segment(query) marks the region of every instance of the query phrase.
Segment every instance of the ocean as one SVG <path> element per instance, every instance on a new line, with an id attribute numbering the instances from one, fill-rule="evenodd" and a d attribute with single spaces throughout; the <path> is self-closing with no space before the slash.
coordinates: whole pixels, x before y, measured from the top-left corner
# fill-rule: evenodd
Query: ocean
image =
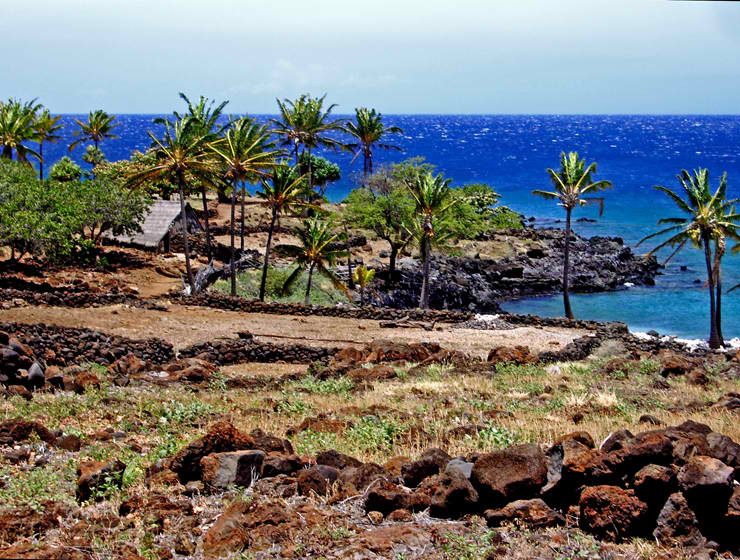
<path id="1" fill-rule="evenodd" d="M 585 116 L 534 115 L 385 115 L 386 124 L 399 126 L 405 131 L 391 140 L 404 151 L 376 151 L 375 165 L 421 155 L 458 186 L 473 182 L 490 183 L 502 196 L 502 203 L 523 214 L 536 217 L 536 226 L 557 225 L 565 212 L 554 203 L 531 195 L 532 188 L 550 188 L 545 169 L 558 166 L 560 151 L 577 151 L 590 162 L 598 162 L 597 179 L 609 179 L 615 187 L 603 194 L 605 200 L 603 217 L 595 206 L 576 210 L 573 219 L 588 218 L 596 222 L 574 223 L 575 232 L 585 236 L 599 235 L 620 236 L 633 247 L 639 239 L 657 229 L 656 223 L 661 217 L 681 215 L 668 197 L 652 188 L 656 184 L 678 189 L 677 174 L 682 169 L 709 168 L 714 189 L 722 172 L 728 172 L 730 197 L 740 197 L 740 116 L 653 116 L 631 115 Z M 703 286 L 706 276 L 702 252 L 687 247 L 669 263 L 653 287 L 626 287 L 622 291 L 600 294 L 575 294 L 571 299 L 576 316 L 583 319 L 624 321 L 634 331 L 654 330 L 683 338 L 704 338 L 708 336 L 708 293 Z M 118 115 L 118 139 L 103 140 L 101 147 L 109 160 L 128 158 L 133 150 L 144 150 L 151 145 L 146 130 L 159 131 L 152 121 L 157 115 Z M 351 153 L 323 153 L 341 166 L 343 178 L 327 190 L 327 197 L 339 202 L 357 184 L 363 168 L 360 156 L 352 163 Z M 562 316 L 562 298 L 557 296 L 505 302 L 502 307 L 508 311 L 549 316 Z M 723 297 L 723 327 L 725 338 L 740 337 L 740 290 Z M 46 167 L 64 155 L 76 126 L 71 122 L 75 115 L 64 115 L 63 141 L 45 145 Z M 727 255 L 723 264 L 723 282 L 727 288 L 740 282 L 740 256 Z M 70 155 L 80 164 L 84 146 Z M 645 252 L 654 246 L 649 242 L 636 250 Z"/>

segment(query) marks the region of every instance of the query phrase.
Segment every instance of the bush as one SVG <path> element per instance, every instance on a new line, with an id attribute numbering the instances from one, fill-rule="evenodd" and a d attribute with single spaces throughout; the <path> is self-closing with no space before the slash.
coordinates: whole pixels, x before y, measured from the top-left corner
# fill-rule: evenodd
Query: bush
<path id="1" fill-rule="evenodd" d="M 515 228 L 518 229 L 525 227 L 521 216 L 507 207 L 502 206 L 494 209 L 490 218 L 490 224 L 492 228 L 497 229 Z"/>

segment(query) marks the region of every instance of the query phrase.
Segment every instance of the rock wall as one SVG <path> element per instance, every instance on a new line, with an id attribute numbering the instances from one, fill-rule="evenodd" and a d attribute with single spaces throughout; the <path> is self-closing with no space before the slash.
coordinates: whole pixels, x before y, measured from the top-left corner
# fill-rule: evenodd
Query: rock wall
<path id="1" fill-rule="evenodd" d="M 396 320 L 407 317 L 414 320 L 447 322 L 452 323 L 462 322 L 473 318 L 472 313 L 442 310 L 401 309 L 383 308 L 367 306 L 363 307 L 345 306 L 330 307 L 326 306 L 307 306 L 297 303 L 285 303 L 263 302 L 209 292 L 190 297 L 174 294 L 170 296 L 173 301 L 189 305 L 196 305 L 234 311 L 287 315 L 308 316 L 323 316 L 356 319 L 385 320 Z"/>
<path id="2" fill-rule="evenodd" d="M 16 336 L 33 350 L 34 354 L 48 365 L 66 366 L 86 361 L 109 365 L 125 355 L 132 354 L 145 361 L 154 364 L 161 364 L 171 361 L 174 357 L 173 346 L 162 339 L 153 338 L 142 340 L 136 340 L 118 336 L 114 336 L 88 329 L 63 327 L 43 324 L 0 323 L 0 331 Z"/>
<path id="3" fill-rule="evenodd" d="M 180 357 L 185 358 L 195 357 L 219 365 L 250 362 L 270 363 L 277 362 L 306 364 L 314 362 L 326 362 L 339 350 L 335 348 L 325 348 L 294 344 L 288 345 L 258 342 L 249 337 L 230 340 L 199 343 L 184 349 L 179 352 Z"/>

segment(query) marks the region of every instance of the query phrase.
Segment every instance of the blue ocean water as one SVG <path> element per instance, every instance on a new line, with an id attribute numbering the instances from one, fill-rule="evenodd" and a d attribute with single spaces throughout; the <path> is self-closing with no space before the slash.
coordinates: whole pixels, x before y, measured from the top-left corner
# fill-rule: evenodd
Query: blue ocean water
<path id="1" fill-rule="evenodd" d="M 405 130 L 392 141 L 404 151 L 376 152 L 375 165 L 420 155 L 459 185 L 471 182 L 487 182 L 503 195 L 501 202 L 528 216 L 536 216 L 540 226 L 563 218 L 563 212 L 555 203 L 531 196 L 531 189 L 550 187 L 544 169 L 557 166 L 560 152 L 575 150 L 599 164 L 597 178 L 610 179 L 615 189 L 606 192 L 603 217 L 594 206 L 577 210 L 574 216 L 596 219 L 596 223 L 575 223 L 574 228 L 580 235 L 618 235 L 631 245 L 655 229 L 658 218 L 679 214 L 668 197 L 651 189 L 653 185 L 678 186 L 676 175 L 681 169 L 710 168 L 715 186 L 722 171 L 729 174 L 729 196 L 740 196 L 740 116 L 690 116 L 428 115 L 385 115 L 386 122 Z M 702 286 L 706 276 L 701 252 L 687 248 L 670 263 L 653 288 L 636 287 L 609 294 L 575 295 L 572 304 L 578 318 L 625 321 L 633 330 L 650 330 L 691 338 L 706 338 L 708 329 L 708 293 Z M 156 115 L 118 115 L 118 139 L 106 140 L 100 145 L 110 161 L 129 157 L 133 150 L 145 150 L 151 143 L 145 131 L 159 131 L 152 121 Z M 351 164 L 351 153 L 329 153 L 324 155 L 340 164 L 344 177 L 326 192 L 331 200 L 341 200 L 357 183 L 362 167 L 361 157 Z M 562 304 L 559 296 L 507 302 L 503 307 L 511 311 L 552 316 L 562 315 Z M 724 337 L 740 336 L 740 290 L 723 298 Z M 65 154 L 74 128 L 72 115 L 65 115 L 62 143 L 44 147 L 49 164 Z M 727 287 L 740 282 L 740 256 L 725 257 L 722 277 Z M 78 148 L 71 156 L 79 162 L 84 149 Z"/>

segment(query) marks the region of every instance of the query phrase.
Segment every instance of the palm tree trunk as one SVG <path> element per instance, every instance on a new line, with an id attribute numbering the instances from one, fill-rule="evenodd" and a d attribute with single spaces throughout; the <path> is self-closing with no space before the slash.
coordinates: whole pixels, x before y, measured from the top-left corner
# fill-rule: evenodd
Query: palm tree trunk
<path id="1" fill-rule="evenodd" d="M 277 210 L 273 208 L 270 226 L 268 232 L 268 236 L 266 245 L 264 261 L 260 286 L 259 297 L 260 301 L 265 301 L 266 281 L 269 263 L 269 258 L 271 245 L 277 214 Z"/>
<path id="2" fill-rule="evenodd" d="M 366 188 L 367 184 L 368 166 L 368 158 L 366 153 L 363 153 L 363 179 L 362 184 L 363 188 Z"/>
<path id="3" fill-rule="evenodd" d="M 209 261 L 212 260 L 212 251 L 210 234 L 209 227 L 209 220 L 207 203 L 206 190 L 205 186 L 203 184 L 201 187 L 202 200 L 203 204 L 204 215 L 205 231 L 206 235 L 207 255 Z"/>
<path id="4" fill-rule="evenodd" d="M 715 324 L 716 322 L 717 335 L 719 340 L 720 346 L 724 346 L 724 341 L 722 329 L 721 302 L 722 286 L 721 274 L 721 270 L 718 263 L 716 286 L 715 285 L 716 295 L 716 317 Z"/>
<path id="5" fill-rule="evenodd" d="M 431 238 L 429 234 L 431 228 L 431 224 L 427 221 L 424 226 L 423 248 L 423 252 L 422 256 L 423 260 L 423 279 L 419 307 L 426 310 L 429 306 L 429 284 L 430 266 Z"/>
<path id="6" fill-rule="evenodd" d="M 304 303 L 307 307 L 309 305 L 310 297 L 310 293 L 312 281 L 312 276 L 314 268 L 314 263 L 311 263 L 309 270 L 309 274 L 305 294 Z"/>
<path id="7" fill-rule="evenodd" d="M 348 229 L 345 222 L 344 229 L 347 241 L 346 242 L 347 258 L 347 262 L 349 278 L 348 284 L 350 289 L 355 289 L 355 285 L 353 277 L 351 247 L 350 249 L 349 236 Z"/>
<path id="8" fill-rule="evenodd" d="M 708 236 L 703 235 L 703 241 L 708 278 L 708 282 L 710 299 L 710 327 L 709 346 L 713 349 L 719 348 L 721 344 L 717 333 L 715 291 L 715 284 L 713 274 L 713 269 L 711 259 L 711 250 Z"/>
<path id="9" fill-rule="evenodd" d="M 240 247 L 242 251 L 244 251 L 245 241 L 245 203 L 246 191 L 242 183 L 241 207 L 241 243 Z"/>
<path id="10" fill-rule="evenodd" d="M 311 150 L 309 146 L 308 151 L 308 164 L 309 186 L 309 191 L 311 194 L 312 197 L 313 195 L 313 182 L 312 167 Z"/>
<path id="11" fill-rule="evenodd" d="M 4 159 L 11 159 L 12 161 L 12 149 L 9 145 L 4 145 L 3 148 L 1 157 Z"/>
<path id="12" fill-rule="evenodd" d="M 365 291 L 363 286 L 361 286 L 360 289 L 360 300 L 361 306 L 364 306 L 365 304 L 364 295 L 364 291 Z"/>
<path id="13" fill-rule="evenodd" d="M 388 274 L 386 278 L 386 289 L 390 289 L 393 283 L 393 278 L 395 274 L 397 257 L 399 250 L 399 246 L 393 243 L 390 243 L 391 248 L 390 253 Z"/>
<path id="14" fill-rule="evenodd" d="M 237 296 L 236 285 L 235 252 L 235 213 L 237 190 L 237 182 L 236 178 L 233 182 L 233 188 L 231 198 L 231 212 L 230 233 L 231 269 L 230 273 L 231 279 L 231 296 Z"/>
<path id="15" fill-rule="evenodd" d="M 182 172 L 178 172 L 177 176 L 181 209 L 181 224 L 182 230 L 184 251 L 188 281 L 192 295 L 193 295 L 194 283 L 192 270 L 190 260 L 189 243 L 188 239 L 186 210 L 185 203 L 184 180 Z"/>
<path id="16" fill-rule="evenodd" d="M 43 142 L 39 141 L 39 165 L 40 179 L 43 180 L 44 171 L 43 168 Z"/>
<path id="17" fill-rule="evenodd" d="M 569 319 L 574 319 L 569 296 L 569 262 L 570 244 L 571 222 L 571 208 L 566 208 L 566 221 L 564 247 L 563 276 L 563 297 L 565 316 Z"/>

